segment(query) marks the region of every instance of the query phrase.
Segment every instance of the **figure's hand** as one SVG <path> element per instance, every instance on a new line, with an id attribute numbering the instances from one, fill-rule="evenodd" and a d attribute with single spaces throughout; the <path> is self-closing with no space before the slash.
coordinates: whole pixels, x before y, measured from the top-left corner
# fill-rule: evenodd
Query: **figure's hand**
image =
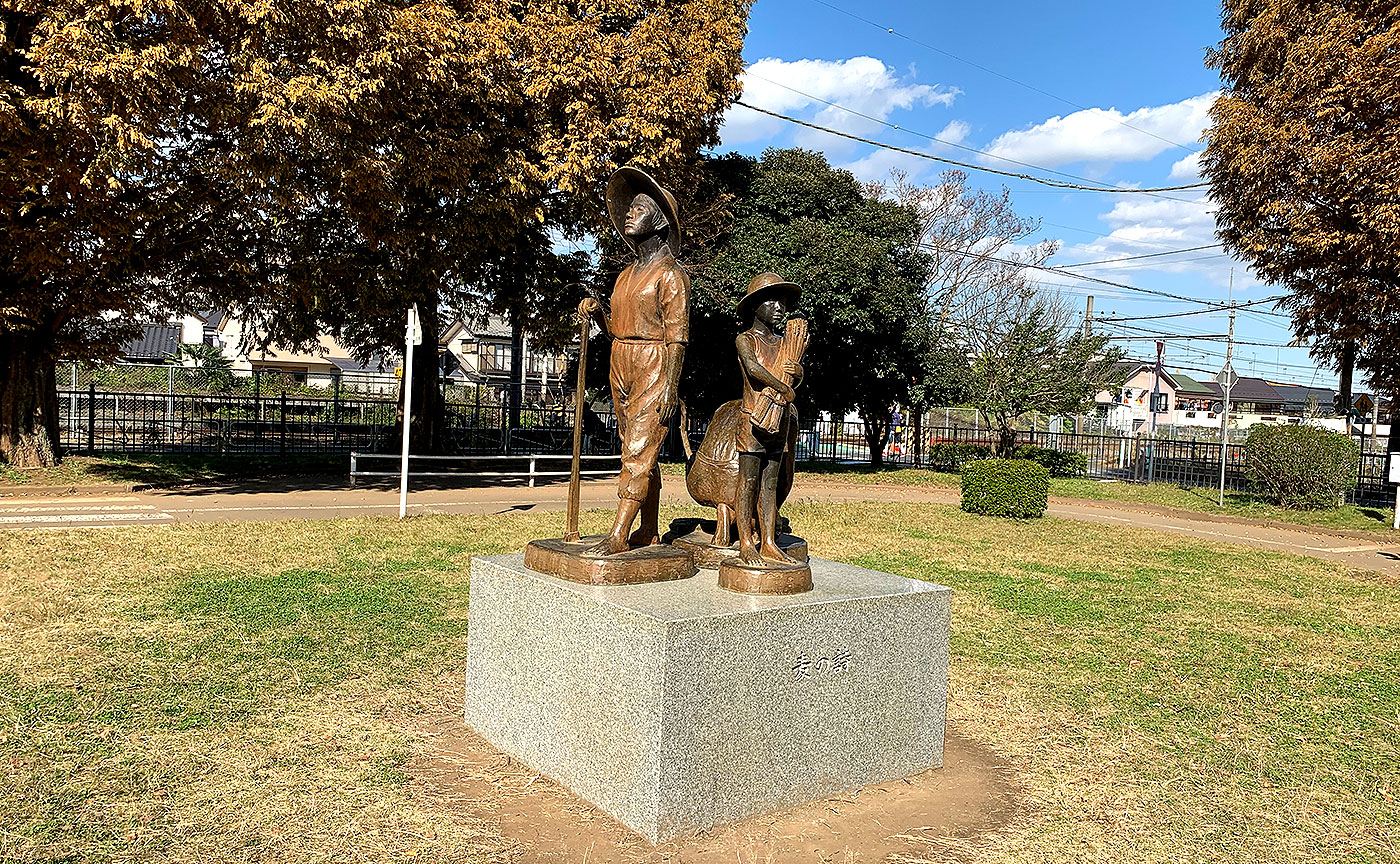
<path id="1" fill-rule="evenodd" d="M 581 322 L 589 320 L 593 315 L 601 309 L 601 305 L 595 298 L 589 297 L 585 297 L 580 302 L 578 306 L 577 313 Z"/>
<path id="2" fill-rule="evenodd" d="M 783 365 L 783 370 L 787 375 L 791 376 L 795 379 L 802 379 L 804 372 L 803 366 L 799 363 L 795 361 L 786 361 Z"/>
<path id="3" fill-rule="evenodd" d="M 658 409 L 659 414 L 662 422 L 668 424 L 676 412 L 679 404 L 678 394 L 675 388 L 668 387 L 663 390 L 661 399 Z"/>

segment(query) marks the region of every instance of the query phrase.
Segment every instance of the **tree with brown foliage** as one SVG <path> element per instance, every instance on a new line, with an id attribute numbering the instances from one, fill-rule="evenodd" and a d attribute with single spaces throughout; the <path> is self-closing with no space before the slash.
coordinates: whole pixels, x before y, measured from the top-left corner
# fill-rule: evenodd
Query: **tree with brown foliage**
<path id="1" fill-rule="evenodd" d="M 634 161 L 666 174 L 680 170 L 715 138 L 720 113 L 737 94 L 748 0 L 611 0 L 583 5 L 566 1 L 436 0 L 409 5 L 388 0 L 350 0 L 321 4 L 282 0 L 250 5 L 239 0 L 5 0 L 0 58 L 0 242 L 20 251 L 14 263 L 0 263 L 0 280 L 19 286 L 0 302 L 0 346 L 8 363 L 0 372 L 0 456 L 38 465 L 55 459 L 52 367 L 56 357 L 93 358 L 111 353 L 138 318 L 217 303 L 230 305 L 265 343 L 305 344 L 318 332 L 332 332 L 365 354 L 400 342 L 406 308 L 418 302 L 427 344 L 434 345 L 439 319 L 494 308 L 528 318 L 538 307 L 528 301 L 560 291 L 580 269 L 577 259 L 552 255 L 554 238 L 598 230 L 602 186 L 615 166 Z M 423 350 L 415 402 L 435 418 L 436 352 Z M 435 431 L 425 427 L 416 446 L 431 446 Z"/>
<path id="2" fill-rule="evenodd" d="M 1337 366 L 1348 386 L 1351 358 L 1381 392 L 1400 391 L 1400 386 L 1400 213 L 1400 6 L 1373 0 L 1325 0 L 1303 4 L 1286 0 L 1225 0 L 1223 24 L 1226 37 L 1207 59 L 1220 72 L 1226 88 L 1214 106 L 1201 165 L 1218 206 L 1218 234 L 1232 253 L 1248 261 L 1260 278 L 1286 288 L 1296 334 L 1314 341 L 1314 355 Z"/>

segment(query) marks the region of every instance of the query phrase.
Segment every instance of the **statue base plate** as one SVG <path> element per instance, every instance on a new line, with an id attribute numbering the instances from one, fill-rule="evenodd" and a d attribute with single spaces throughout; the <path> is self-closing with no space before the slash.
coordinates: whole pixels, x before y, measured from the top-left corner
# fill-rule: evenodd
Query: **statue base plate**
<path id="1" fill-rule="evenodd" d="M 632 548 L 624 552 L 600 557 L 586 556 L 582 553 L 603 539 L 603 535 L 596 535 L 574 542 L 554 538 L 530 541 L 524 552 L 524 565 L 538 572 L 575 582 L 597 585 L 615 585 L 666 582 L 690 577 L 696 572 L 690 552 L 683 548 L 665 545 L 653 545 Z"/>
<path id="2" fill-rule="evenodd" d="M 718 584 L 722 588 L 739 593 L 761 595 L 784 595 L 804 593 L 813 590 L 811 567 L 806 561 L 796 564 L 785 564 L 766 561 L 760 564 L 743 564 L 736 558 L 723 560 L 719 566 Z"/>
<path id="3" fill-rule="evenodd" d="M 728 546 L 714 546 L 715 520 L 678 519 L 671 523 L 671 531 L 664 536 L 662 541 L 690 552 L 695 566 L 702 569 L 718 569 L 723 562 L 737 557 L 739 550 L 737 541 Z M 779 548 L 791 557 L 804 562 L 808 560 L 808 548 L 805 540 L 792 534 L 778 534 L 777 541 Z"/>

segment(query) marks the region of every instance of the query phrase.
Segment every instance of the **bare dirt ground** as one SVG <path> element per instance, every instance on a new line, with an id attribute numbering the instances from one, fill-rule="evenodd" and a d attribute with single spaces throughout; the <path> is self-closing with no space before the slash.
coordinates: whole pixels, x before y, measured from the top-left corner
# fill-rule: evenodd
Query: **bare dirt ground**
<path id="1" fill-rule="evenodd" d="M 558 784 L 496 750 L 452 714 L 421 716 L 409 731 L 419 749 L 407 769 L 414 796 L 455 821 L 477 822 L 504 841 L 507 860 L 527 864 L 652 864 L 783 864 L 788 861 L 845 864 L 966 860 L 977 850 L 980 838 L 1007 824 L 1016 812 L 1016 788 L 1011 778 L 1011 766 L 980 744 L 949 730 L 943 768 L 785 809 L 655 846 Z"/>

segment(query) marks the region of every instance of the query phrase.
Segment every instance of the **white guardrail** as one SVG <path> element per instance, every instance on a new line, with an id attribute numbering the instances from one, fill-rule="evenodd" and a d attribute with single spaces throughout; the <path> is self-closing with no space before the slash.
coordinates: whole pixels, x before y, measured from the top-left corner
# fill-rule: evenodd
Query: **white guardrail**
<path id="1" fill-rule="evenodd" d="M 452 456 L 409 455 L 410 464 L 415 460 L 425 460 L 470 462 L 529 461 L 529 471 L 410 471 L 411 477 L 439 477 L 450 476 L 473 477 L 503 477 L 510 478 L 529 477 L 529 488 L 535 488 L 537 477 L 566 477 L 571 475 L 571 470 L 540 471 L 536 468 L 539 461 L 562 461 L 567 464 L 573 457 L 568 454 L 520 454 L 516 455 L 476 455 Z M 399 477 L 400 471 L 365 471 L 358 468 L 362 460 L 391 460 L 398 463 L 402 455 L 394 453 L 368 453 L 350 452 L 350 476 L 352 487 L 357 477 Z M 581 476 L 616 475 L 618 468 L 580 470 Z M 620 455 L 583 455 L 580 460 L 620 460 Z"/>

